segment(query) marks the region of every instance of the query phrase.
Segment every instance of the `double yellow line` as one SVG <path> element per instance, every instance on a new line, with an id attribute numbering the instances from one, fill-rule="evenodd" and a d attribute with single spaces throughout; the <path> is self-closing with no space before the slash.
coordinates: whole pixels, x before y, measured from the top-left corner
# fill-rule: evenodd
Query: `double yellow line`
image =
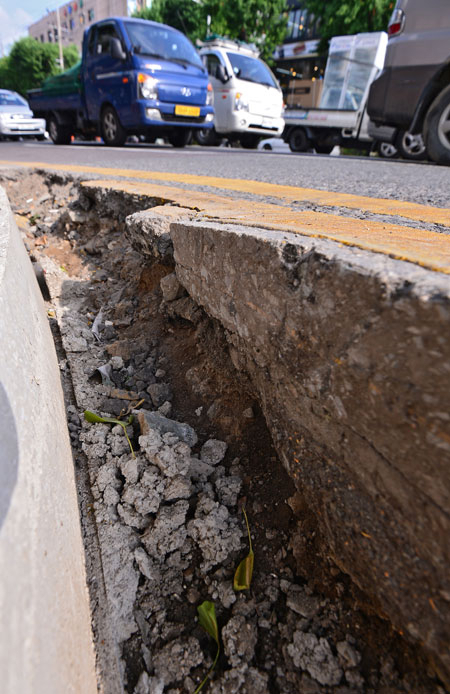
<path id="1" fill-rule="evenodd" d="M 108 179 L 91 181 L 87 184 L 148 197 L 157 197 L 180 208 L 197 212 L 201 217 L 224 222 L 330 239 L 337 242 L 388 255 L 395 258 L 415 263 L 432 270 L 450 274 L 450 209 L 433 207 L 409 202 L 340 193 L 240 179 L 221 178 L 199 175 L 75 165 L 50 164 L 39 162 L 14 162 L 0 161 L 0 165 L 70 172 L 80 174 L 100 174 Z M 396 217 L 396 224 L 370 218 L 358 219 L 350 215 L 356 210 L 371 214 Z M 449 234 L 408 226 L 409 221 L 448 228 Z M 197 190 L 200 185 L 227 193 L 221 195 Z M 301 207 L 310 204 L 323 207 L 323 211 L 313 211 Z M 265 202 L 260 198 L 276 199 L 280 204 Z M 332 208 L 345 208 L 346 214 L 339 214 Z M 155 181 L 175 184 L 179 186 L 158 185 Z"/>

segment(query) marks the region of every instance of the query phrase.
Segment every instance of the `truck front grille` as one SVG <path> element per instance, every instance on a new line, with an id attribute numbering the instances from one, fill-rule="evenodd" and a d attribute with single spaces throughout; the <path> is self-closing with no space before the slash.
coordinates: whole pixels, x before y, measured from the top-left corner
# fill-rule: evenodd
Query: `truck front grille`
<path id="1" fill-rule="evenodd" d="M 162 120 L 166 122 L 187 122 L 203 123 L 205 120 L 205 116 L 196 117 L 188 116 L 176 116 L 173 114 L 169 114 L 161 113 Z"/>

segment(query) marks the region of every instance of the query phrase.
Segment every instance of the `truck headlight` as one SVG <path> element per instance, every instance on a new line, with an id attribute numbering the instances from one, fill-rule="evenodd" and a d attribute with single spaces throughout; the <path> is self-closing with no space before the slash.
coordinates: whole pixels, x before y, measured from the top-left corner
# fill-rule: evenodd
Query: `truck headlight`
<path id="1" fill-rule="evenodd" d="M 238 111 L 249 111 L 249 103 L 247 98 L 241 93 L 237 92 L 235 96 L 235 100 L 234 109 Z"/>
<path id="2" fill-rule="evenodd" d="M 148 100 L 156 100 L 158 97 L 157 84 L 157 80 L 150 76 L 139 72 L 137 77 L 139 90 L 139 97 Z"/>
<path id="3" fill-rule="evenodd" d="M 209 106 L 213 105 L 214 99 L 212 83 L 208 83 L 207 91 L 206 104 L 208 106 Z"/>

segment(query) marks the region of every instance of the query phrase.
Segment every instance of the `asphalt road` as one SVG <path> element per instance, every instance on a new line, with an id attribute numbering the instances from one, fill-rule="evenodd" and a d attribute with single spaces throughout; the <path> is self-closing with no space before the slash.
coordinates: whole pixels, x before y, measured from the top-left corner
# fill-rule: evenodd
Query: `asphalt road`
<path id="1" fill-rule="evenodd" d="M 44 162 L 48 164 L 80 165 L 149 171 L 170 172 L 252 180 L 381 198 L 406 201 L 439 207 L 450 207 L 450 167 L 439 167 L 433 164 L 382 160 L 375 157 L 359 157 L 300 154 L 245 150 L 234 148 L 208 148 L 190 146 L 182 150 L 162 145 L 127 145 L 121 148 L 109 148 L 100 143 L 76 143 L 66 146 L 56 146 L 49 142 L 0 142 L 0 159 L 4 162 Z"/>

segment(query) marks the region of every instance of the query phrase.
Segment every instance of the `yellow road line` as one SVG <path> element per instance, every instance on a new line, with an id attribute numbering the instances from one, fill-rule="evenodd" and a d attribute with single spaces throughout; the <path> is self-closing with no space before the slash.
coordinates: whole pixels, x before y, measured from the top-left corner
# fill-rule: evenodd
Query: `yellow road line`
<path id="1" fill-rule="evenodd" d="M 51 164 L 40 162 L 28 162 L 0 161 L 0 165 L 8 165 L 49 170 L 60 170 L 78 173 L 94 173 L 106 176 L 132 178 L 143 180 L 156 180 L 194 185 L 206 186 L 255 195 L 275 197 L 286 202 L 310 203 L 326 206 L 340 206 L 378 214 L 399 216 L 416 221 L 450 226 L 450 208 L 438 208 L 410 202 L 326 191 L 240 179 L 212 177 L 201 175 L 124 169 L 78 165 Z"/>
<path id="2" fill-rule="evenodd" d="M 128 181 L 93 180 L 81 183 L 88 188 L 103 188 L 122 191 L 134 195 L 160 199 L 190 211 L 194 210 L 200 213 L 199 220 L 206 218 L 212 220 L 254 227 L 264 228 L 328 239 L 367 250 L 383 253 L 399 259 L 409 261 L 434 270 L 450 274 L 450 235 L 399 225 L 369 220 L 361 220 L 332 214 L 286 208 L 273 204 L 240 199 L 236 200 L 207 193 L 147 183 L 137 183 Z"/>

